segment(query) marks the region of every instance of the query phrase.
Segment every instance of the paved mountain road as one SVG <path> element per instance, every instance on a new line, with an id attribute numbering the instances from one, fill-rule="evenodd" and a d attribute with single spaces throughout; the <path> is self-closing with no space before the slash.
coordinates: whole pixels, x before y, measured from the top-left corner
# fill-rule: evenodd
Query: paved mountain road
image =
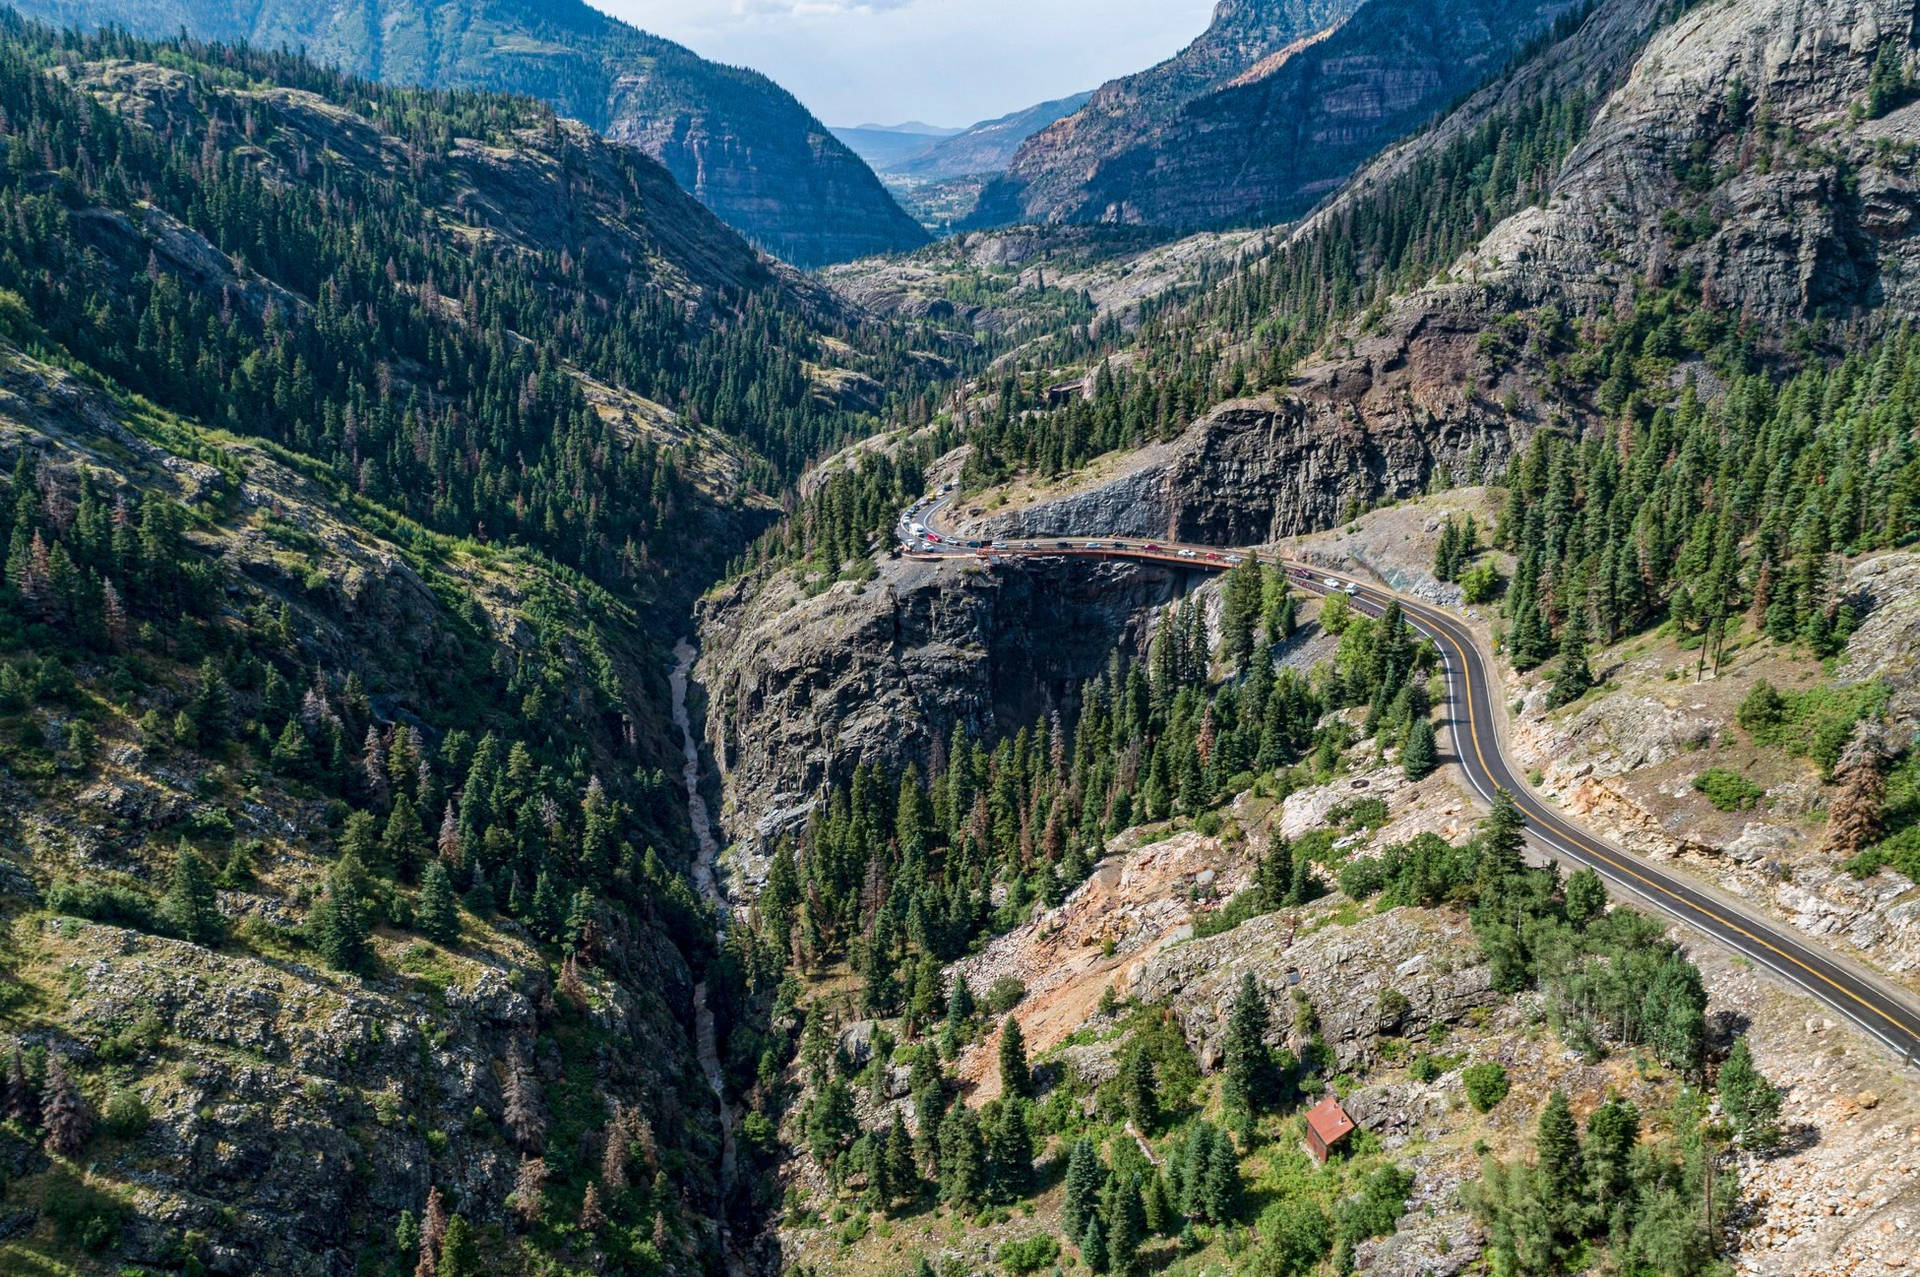
<path id="1" fill-rule="evenodd" d="M 1489 662 L 1470 629 L 1449 612 L 1347 575 L 1299 563 L 1284 563 L 1293 584 L 1317 593 L 1344 592 L 1361 611 L 1376 615 L 1396 599 L 1411 626 L 1434 642 L 1442 658 L 1449 695 L 1445 710 L 1456 761 L 1479 796 L 1488 801 L 1504 788 L 1528 818 L 1530 841 L 1561 863 L 1593 867 L 1611 884 L 1806 991 L 1873 1036 L 1911 1066 L 1920 1067 L 1920 1010 L 1914 997 L 1856 963 L 1832 953 L 1725 896 L 1583 830 L 1537 796 L 1507 755 L 1501 733 L 1506 718 Z M 1156 562 L 1194 570 L 1225 571 L 1249 551 L 1107 536 L 1028 538 L 972 546 L 956 541 L 935 522 L 952 496 L 942 495 L 903 514 L 897 532 L 910 558 L 965 558 L 1068 557 Z M 932 543 L 911 531 L 916 522 L 940 539 Z"/>

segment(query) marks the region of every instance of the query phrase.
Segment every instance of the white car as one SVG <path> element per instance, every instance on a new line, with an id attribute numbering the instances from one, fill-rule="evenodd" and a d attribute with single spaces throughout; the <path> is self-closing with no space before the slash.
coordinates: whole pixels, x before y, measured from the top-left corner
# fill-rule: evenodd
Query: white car
<path id="1" fill-rule="evenodd" d="M 1341 583 L 1333 578 L 1329 577 L 1323 579 L 1323 584 L 1327 587 L 1333 589 L 1337 589 L 1341 588 Z"/>
<path id="2" fill-rule="evenodd" d="M 1190 549 L 1182 549 L 1177 552 L 1178 557 L 1189 559 L 1193 559 L 1198 557 L 1197 552 Z"/>
<path id="3" fill-rule="evenodd" d="M 1036 549 L 1036 543 L 1032 541 L 1023 541 L 1020 546 L 1021 549 L 1030 551 Z"/>

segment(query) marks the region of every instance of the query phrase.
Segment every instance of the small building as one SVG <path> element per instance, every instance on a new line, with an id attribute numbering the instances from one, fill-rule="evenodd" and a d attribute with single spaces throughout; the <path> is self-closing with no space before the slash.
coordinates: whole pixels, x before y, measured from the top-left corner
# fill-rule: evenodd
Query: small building
<path id="1" fill-rule="evenodd" d="M 1355 1123 L 1342 1107 L 1335 1096 L 1329 1094 L 1308 1112 L 1306 1120 L 1306 1147 L 1317 1163 L 1324 1165 L 1334 1147 L 1347 1137 L 1355 1128 Z"/>

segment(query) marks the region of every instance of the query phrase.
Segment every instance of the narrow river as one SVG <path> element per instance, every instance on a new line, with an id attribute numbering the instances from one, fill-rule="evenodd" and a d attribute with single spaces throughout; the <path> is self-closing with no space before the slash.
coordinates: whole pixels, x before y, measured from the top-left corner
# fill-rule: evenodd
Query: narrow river
<path id="1" fill-rule="evenodd" d="M 684 754 L 683 774 L 690 823 L 696 842 L 696 856 L 691 870 L 699 894 L 716 909 L 716 924 L 723 934 L 731 911 L 719 885 L 715 866 L 719 848 L 713 833 L 709 810 L 700 791 L 699 743 L 694 733 L 687 699 L 692 666 L 698 653 L 688 638 L 681 638 L 673 650 L 677 662 L 670 677 L 673 721 L 682 734 Z M 722 1190 L 732 1189 L 736 1166 L 735 1115 L 725 1096 L 724 1080 L 717 1048 L 717 1033 L 704 979 L 694 987 L 697 1052 L 719 1107 L 723 1143 L 721 1171 Z"/>

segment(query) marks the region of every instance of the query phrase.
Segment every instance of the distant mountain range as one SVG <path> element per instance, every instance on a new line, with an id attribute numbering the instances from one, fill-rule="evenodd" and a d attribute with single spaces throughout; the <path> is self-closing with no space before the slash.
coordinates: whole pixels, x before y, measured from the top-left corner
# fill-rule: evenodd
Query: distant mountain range
<path id="1" fill-rule="evenodd" d="M 1025 139 L 1084 106 L 1092 94 L 1082 93 L 1036 105 L 964 128 L 942 128 L 914 122 L 889 126 L 869 124 L 833 129 L 834 134 L 883 176 L 932 181 L 958 177 L 994 175 L 1004 170 Z"/>
<path id="2" fill-rule="evenodd" d="M 909 161 L 941 142 L 958 134 L 962 130 L 934 130 L 930 127 L 861 125 L 854 127 L 834 127 L 831 131 L 835 136 L 883 177 L 896 165 Z"/>
<path id="3" fill-rule="evenodd" d="M 399 84 L 500 90 L 534 96 L 616 140 L 637 144 L 661 161 L 687 190 L 759 246 L 797 265 L 812 266 L 923 245 L 927 233 L 902 210 L 863 161 L 784 90 L 759 73 L 706 61 L 683 47 L 626 25 L 576 0 L 114 0 L 11 0 L 26 16 L 86 30 L 111 23 L 150 37 L 186 32 L 199 39 L 299 50 L 351 73 Z"/>

